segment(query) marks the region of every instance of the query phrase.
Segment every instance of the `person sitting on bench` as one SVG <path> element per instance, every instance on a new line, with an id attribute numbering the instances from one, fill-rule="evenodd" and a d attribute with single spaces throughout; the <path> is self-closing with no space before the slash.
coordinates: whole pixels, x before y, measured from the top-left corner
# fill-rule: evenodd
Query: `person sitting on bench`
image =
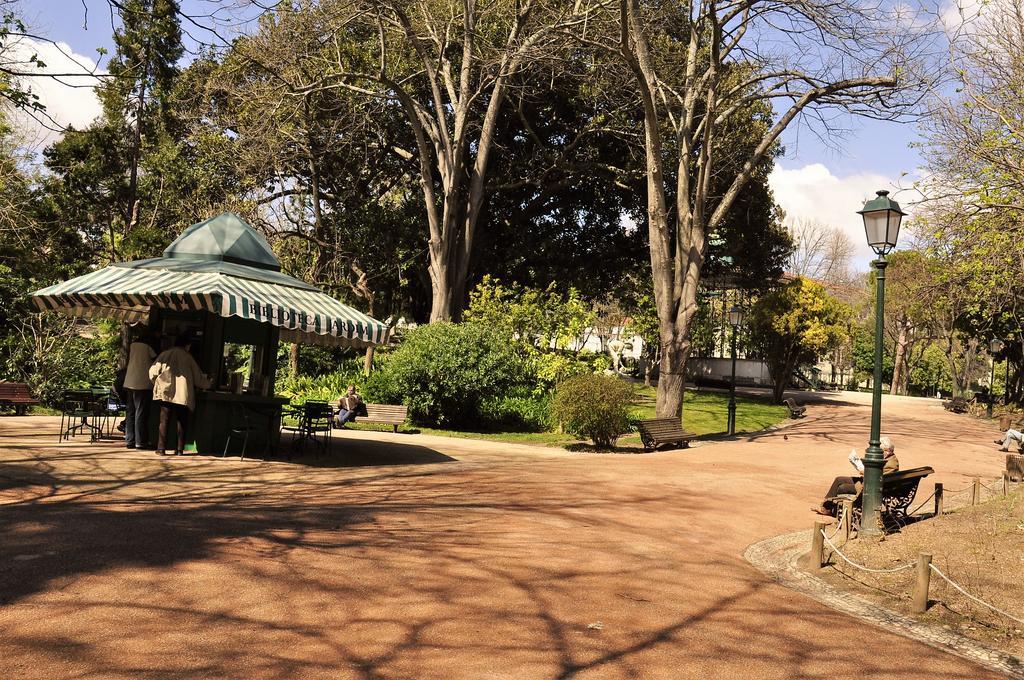
<path id="1" fill-rule="evenodd" d="M 336 422 L 339 427 L 344 428 L 346 423 L 355 421 L 356 417 L 361 415 L 365 416 L 367 412 L 365 404 L 361 396 L 357 393 L 354 385 L 349 385 L 345 396 L 341 397 L 338 401 L 339 409 L 336 418 Z"/>
<path id="2" fill-rule="evenodd" d="M 1015 441 L 1019 444 L 1024 441 L 1024 432 L 1011 428 L 1006 430 L 1004 438 L 1000 440 L 998 439 L 994 442 L 1001 445 L 999 451 L 1006 452 L 1009 450 L 1009 446 Z"/>
<path id="3" fill-rule="evenodd" d="M 812 511 L 822 515 L 835 516 L 836 506 L 836 497 L 845 494 L 857 494 L 863 482 L 863 476 L 841 476 L 835 478 L 821 505 L 816 507 L 811 507 Z M 879 441 L 885 461 L 883 469 L 883 475 L 899 471 L 899 463 L 894 453 L 894 445 L 891 438 L 882 436 Z M 851 451 L 849 458 L 850 462 L 862 474 L 864 470 L 864 464 L 855 451 Z"/>

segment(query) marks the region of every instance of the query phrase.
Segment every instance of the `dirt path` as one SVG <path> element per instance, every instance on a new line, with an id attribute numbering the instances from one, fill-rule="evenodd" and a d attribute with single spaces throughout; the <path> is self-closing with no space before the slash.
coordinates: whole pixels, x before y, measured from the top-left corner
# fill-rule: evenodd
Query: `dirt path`
<path id="1" fill-rule="evenodd" d="M 863 624 L 774 585 L 740 559 L 743 549 L 757 539 L 812 525 L 811 506 L 836 474 L 847 474 L 849 448 L 864 449 L 869 409 L 864 395 L 843 393 L 811 407 L 808 418 L 791 427 L 748 439 L 644 456 L 576 454 L 489 442 L 350 431 L 336 435 L 337 456 L 286 463 L 207 458 L 167 459 L 112 446 L 55 443 L 57 419 L 0 417 L 0 676 L 42 678 L 180 676 L 382 678 L 992 678 L 966 661 Z M 997 433 L 965 417 L 948 414 L 934 401 L 887 397 L 882 427 L 894 437 L 902 467 L 931 464 L 948 486 L 964 486 L 972 475 L 997 476 L 1003 461 L 990 442 Z"/>

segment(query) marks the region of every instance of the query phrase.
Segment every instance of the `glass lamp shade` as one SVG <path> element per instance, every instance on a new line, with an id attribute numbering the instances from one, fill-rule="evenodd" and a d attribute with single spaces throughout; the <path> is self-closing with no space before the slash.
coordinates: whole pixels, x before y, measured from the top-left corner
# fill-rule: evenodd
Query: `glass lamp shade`
<path id="1" fill-rule="evenodd" d="M 742 326 L 745 316 L 745 310 L 741 307 L 735 305 L 728 311 L 728 322 L 734 327 Z"/>
<path id="2" fill-rule="evenodd" d="M 990 341 L 989 349 L 992 354 L 998 353 L 1003 349 L 1004 345 L 1003 340 L 997 338 Z"/>
<path id="3" fill-rule="evenodd" d="M 884 255 L 893 249 L 897 242 L 902 219 L 905 214 L 900 208 L 898 203 L 888 198 L 888 191 L 877 191 L 877 197 L 866 202 L 863 209 L 857 212 L 862 216 L 868 243 L 877 254 Z"/>

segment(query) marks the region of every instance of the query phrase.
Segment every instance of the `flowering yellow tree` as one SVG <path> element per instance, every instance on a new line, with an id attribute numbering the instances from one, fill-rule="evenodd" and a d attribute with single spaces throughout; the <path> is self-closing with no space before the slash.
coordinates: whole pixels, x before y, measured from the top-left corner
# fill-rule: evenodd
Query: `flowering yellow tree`
<path id="1" fill-rule="evenodd" d="M 749 323 L 750 334 L 767 365 L 774 384 L 774 401 L 781 404 L 784 391 L 796 367 L 801 363 L 812 362 L 839 346 L 847 337 L 846 326 L 852 311 L 848 306 L 828 294 L 822 285 L 803 278 L 797 278 L 758 298 L 751 311 Z"/>

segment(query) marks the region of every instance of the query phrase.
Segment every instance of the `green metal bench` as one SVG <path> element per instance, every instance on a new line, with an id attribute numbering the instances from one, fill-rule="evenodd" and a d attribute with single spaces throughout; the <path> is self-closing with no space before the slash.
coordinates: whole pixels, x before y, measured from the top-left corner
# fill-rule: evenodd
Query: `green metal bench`
<path id="1" fill-rule="evenodd" d="M 919 467 L 883 475 L 882 484 L 881 512 L 883 521 L 886 525 L 905 525 L 908 518 L 908 510 L 916 495 L 920 482 L 935 471 L 930 467 Z M 833 499 L 837 508 L 842 507 L 842 501 L 852 501 L 853 524 L 859 527 L 861 519 L 862 489 L 858 493 L 840 495 Z"/>

